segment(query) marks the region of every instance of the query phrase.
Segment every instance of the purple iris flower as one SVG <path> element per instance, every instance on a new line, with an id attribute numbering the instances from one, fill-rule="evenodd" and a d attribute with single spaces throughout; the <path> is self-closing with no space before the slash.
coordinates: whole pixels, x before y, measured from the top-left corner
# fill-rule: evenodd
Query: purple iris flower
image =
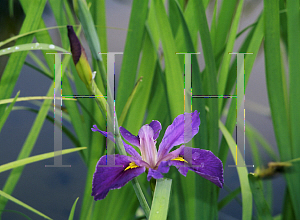
<path id="1" fill-rule="evenodd" d="M 177 116 L 171 125 L 167 129 L 157 151 L 156 145 L 156 141 L 162 128 L 160 122 L 154 120 L 149 124 L 142 126 L 136 137 L 124 128 L 120 127 L 121 134 L 126 141 L 140 149 L 141 155 L 130 145 L 123 142 L 126 152 L 132 156 L 118 155 L 105 155 L 101 157 L 96 166 L 96 170 L 93 177 L 92 195 L 95 200 L 100 200 L 105 198 L 110 190 L 114 189 L 118 189 L 122 187 L 131 180 L 148 170 L 147 179 L 149 182 L 151 178 L 158 179 L 163 178 L 162 173 L 167 173 L 171 165 L 175 166 L 182 175 L 186 176 L 188 169 L 207 179 L 222 189 L 224 183 L 223 174 L 223 165 L 220 159 L 214 155 L 211 151 L 195 148 L 186 147 L 183 145 L 171 152 L 170 151 L 173 147 L 188 142 L 198 133 L 200 124 L 199 112 L 196 111 L 192 113 L 184 113 L 190 115 L 192 121 L 191 125 L 192 129 L 189 135 L 184 135 L 184 114 Z M 114 141 L 112 134 L 99 130 L 95 124 L 91 131 L 97 131 L 111 140 Z M 115 166 L 112 167 L 106 166 L 106 161 L 113 158 L 115 157 Z M 185 154 L 191 156 L 185 158 Z"/>

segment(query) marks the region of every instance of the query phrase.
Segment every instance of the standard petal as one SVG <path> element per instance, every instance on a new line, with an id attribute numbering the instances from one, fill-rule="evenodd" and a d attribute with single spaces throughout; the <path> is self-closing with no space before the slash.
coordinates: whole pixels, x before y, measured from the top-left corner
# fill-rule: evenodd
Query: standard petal
<path id="1" fill-rule="evenodd" d="M 159 147 L 158 154 L 158 160 L 159 160 L 167 154 L 172 148 L 174 146 L 189 142 L 198 132 L 199 130 L 200 121 L 199 114 L 197 110 L 196 110 L 192 113 L 186 113 L 185 112 L 186 116 L 183 114 L 176 117 L 171 125 L 167 128 L 161 143 Z M 191 130 L 191 132 L 185 132 L 188 134 L 184 134 L 184 127 L 185 117 L 188 117 L 191 116 L 192 125 Z"/>
<path id="2" fill-rule="evenodd" d="M 223 174 L 223 165 L 221 160 L 217 157 L 210 151 L 196 148 L 192 148 L 184 147 L 179 155 L 187 161 L 187 163 L 185 162 L 180 161 L 176 160 L 171 160 L 169 161 L 169 165 L 173 165 L 177 167 L 180 173 L 184 175 L 185 176 L 188 170 L 191 170 L 195 172 L 201 176 L 207 179 L 219 187 L 222 188 L 224 183 Z M 184 152 L 186 152 L 189 156 L 190 152 L 188 151 L 191 151 L 192 158 L 185 158 L 184 156 Z"/>
<path id="3" fill-rule="evenodd" d="M 162 128 L 161 123 L 158 121 L 154 120 L 148 125 L 153 129 L 154 133 L 153 139 L 155 140 L 157 139 Z"/>
<path id="4" fill-rule="evenodd" d="M 141 160 L 142 159 L 139 153 L 131 146 L 127 144 L 122 140 L 123 142 L 124 147 L 126 152 L 132 156 L 136 158 Z M 93 125 L 93 128 L 90 129 L 95 132 L 97 131 L 107 138 L 115 143 L 114 137 L 112 133 L 110 131 L 107 135 L 107 132 L 99 130 L 96 125 Z"/>
<path id="5" fill-rule="evenodd" d="M 142 158 L 143 160 L 149 164 L 153 169 L 156 164 L 157 160 L 157 152 L 156 145 L 155 147 L 156 142 L 153 138 L 154 136 L 154 132 L 152 128 L 148 125 L 143 125 L 139 131 L 140 147 Z"/>
<path id="6" fill-rule="evenodd" d="M 140 142 L 139 137 L 135 136 L 129 132 L 129 131 L 122 127 L 120 127 L 120 132 L 123 138 L 131 144 L 138 147 L 140 146 Z"/>
<path id="7" fill-rule="evenodd" d="M 128 168 L 129 164 L 133 161 L 130 157 L 122 155 L 115 155 L 115 161 L 116 167 L 109 167 L 105 166 L 106 164 L 106 156 L 102 156 L 98 162 L 96 168 L 93 178 L 92 187 L 92 195 L 95 200 L 101 200 L 105 198 L 110 190 L 118 189 L 124 186 L 125 184 L 145 171 L 145 167 L 136 167 Z M 112 155 L 108 155 L 107 157 L 114 156 Z"/>
<path id="8" fill-rule="evenodd" d="M 123 140 L 123 144 L 126 152 L 132 156 L 140 160 L 142 160 L 142 158 L 138 152 L 130 145 L 126 144 Z"/>

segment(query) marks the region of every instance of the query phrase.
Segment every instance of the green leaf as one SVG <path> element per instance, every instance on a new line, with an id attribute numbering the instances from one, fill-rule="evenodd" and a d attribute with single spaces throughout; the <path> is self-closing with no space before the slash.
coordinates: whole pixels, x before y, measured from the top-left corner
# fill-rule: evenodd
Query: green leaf
<path id="1" fill-rule="evenodd" d="M 184 112 L 184 102 L 183 97 L 184 99 L 183 93 L 184 89 L 182 73 L 183 65 L 182 66 L 179 64 L 179 60 L 178 55 L 175 54 L 176 50 L 175 40 L 174 39 L 169 21 L 163 4 L 161 0 L 154 0 L 154 4 L 156 20 L 158 25 L 159 35 L 161 40 L 164 53 L 165 63 L 165 80 L 167 88 L 167 93 L 170 109 L 170 114 L 172 119 L 173 119 Z"/>
<path id="2" fill-rule="evenodd" d="M 127 101 L 120 116 L 118 122 L 119 120 L 119 126 L 123 126 L 122 125 L 127 115 L 127 113 L 130 107 L 134 97 L 135 98 L 136 98 L 135 95 L 137 91 L 137 89 L 138 89 L 143 77 L 140 77 L 137 82 Z"/>
<path id="3" fill-rule="evenodd" d="M 166 220 L 167 218 L 170 195 L 172 180 L 170 179 L 163 178 L 161 179 L 156 180 L 156 184 L 155 188 L 153 201 L 152 203 L 150 215 L 149 220 Z"/>
<path id="4" fill-rule="evenodd" d="M 205 69 L 202 75 L 203 95 L 217 95 L 217 78 L 216 65 L 214 57 L 213 49 L 206 15 L 203 3 L 204 1 L 194 0 L 194 12 L 195 18 L 194 18 L 197 22 L 197 27 L 200 33 L 201 42 L 202 46 L 205 63 Z M 212 151 L 216 155 L 218 155 L 218 137 L 219 133 L 218 126 L 218 100 L 211 98 L 205 100 L 210 112 L 206 113 L 208 145 L 206 149 Z M 201 218 L 206 219 L 212 219 L 217 218 L 217 188 L 214 184 L 206 185 L 205 183 L 206 187 L 199 190 L 203 192 L 202 196 L 205 195 L 204 198 L 199 197 L 199 200 L 196 209 L 197 216 L 201 215 Z M 208 182 L 204 180 L 198 180 L 198 183 Z M 200 211 L 205 208 L 204 212 Z"/>
<path id="5" fill-rule="evenodd" d="M 299 58 L 299 51 L 295 51 L 292 48 L 293 53 L 289 52 L 290 81 L 290 96 L 289 98 L 285 96 L 285 79 L 282 70 L 281 60 L 280 39 L 279 3 L 279 1 L 265 0 L 264 2 L 265 24 L 265 56 L 266 78 L 268 94 L 274 130 L 281 161 L 287 161 L 299 154 L 299 146 L 297 145 L 300 139 L 296 136 L 298 125 L 299 117 L 296 112 L 300 109 L 296 109 L 299 103 L 296 103 L 299 97 L 293 96 L 299 94 L 299 89 L 297 83 L 299 80 L 299 68 L 298 70 L 299 60 L 293 60 Z M 300 198 L 299 200 L 300 189 L 298 186 L 300 179 L 299 174 L 299 167 L 298 164 L 295 168 L 295 172 L 290 174 L 288 173 L 285 175 L 290 194 L 291 203 L 297 219 L 300 219 Z M 293 28 L 293 25 L 299 23 L 299 11 L 292 8 L 295 7 L 299 8 L 299 3 L 289 2 L 287 14 L 289 22 L 288 20 L 288 39 L 292 41 L 287 43 L 291 46 L 295 43 L 294 47 L 299 48 L 299 42 L 295 37 L 299 36 L 299 26 Z M 290 102 L 290 106 L 287 106 L 287 98 Z M 298 21 L 294 21 L 294 19 L 298 19 Z M 294 98 L 296 100 L 290 100 Z M 295 31 L 296 33 L 291 33 Z"/>
<path id="6" fill-rule="evenodd" d="M 142 0 L 144 1 L 137 0 L 133 0 L 132 5 L 131 14 L 129 24 L 124 51 L 121 69 L 120 74 L 118 90 L 123 92 L 118 92 L 116 98 L 116 111 L 118 115 L 120 115 L 130 94 L 134 87 L 135 80 L 140 54 L 142 47 L 143 38 L 145 30 L 145 24 L 148 12 L 148 0 Z"/>
<path id="7" fill-rule="evenodd" d="M 47 114 L 52 101 L 52 100 L 49 99 L 44 101 L 35 120 L 27 137 L 18 156 L 18 160 L 26 158 L 30 155 L 38 137 Z M 3 192 L 10 194 L 12 193 L 22 173 L 24 167 L 18 167 L 14 169 L 13 169 L 10 174 L 3 188 Z M 63 78 L 65 68 L 67 63 L 69 62 L 71 56 L 66 56 L 62 63 L 62 76 Z M 0 210 L 4 208 L 7 202 L 7 199 L 3 198 L 0 197 Z M 49 96 L 53 94 L 53 91 L 54 83 L 52 83 L 48 91 L 46 96 Z"/>
<path id="8" fill-rule="evenodd" d="M 231 57 L 233 55 L 229 55 L 228 53 L 233 52 L 234 45 L 238 28 L 240 18 L 243 6 L 244 0 L 240 0 L 238 6 L 237 5 L 237 10 L 232 23 L 229 35 L 228 40 L 226 43 L 226 47 L 221 66 L 221 68 L 218 81 L 218 95 L 228 95 L 225 92 L 226 85 L 228 77 Z M 219 99 L 218 98 L 219 104 L 219 114 L 221 113 L 222 103 L 224 99 L 223 98 Z M 239 104 L 239 100 L 238 103 Z M 239 109 L 239 105 L 238 106 Z"/>
<path id="9" fill-rule="evenodd" d="M 282 161 L 290 160 L 291 156 L 291 143 L 289 137 L 288 118 L 287 116 L 286 105 L 284 101 L 283 88 L 281 72 L 281 62 L 280 41 L 279 18 L 279 7 L 278 0 L 274 1 L 270 0 L 264 0 L 264 9 L 265 17 L 264 15 L 265 27 L 265 40 L 264 44 L 265 48 L 265 56 L 266 78 L 267 87 L 273 124 L 277 142 Z"/>
<path id="10" fill-rule="evenodd" d="M 140 186 L 138 180 L 137 182 L 137 178 L 135 178 L 132 180 L 131 181 L 134 187 L 135 192 L 142 207 L 144 211 L 147 218 L 149 218 L 150 214 L 150 209 L 148 205 L 147 201 L 143 194 L 143 192 Z"/>
<path id="11" fill-rule="evenodd" d="M 30 43 L 28 44 L 24 44 L 12 47 L 5 48 L 0 50 L 0 56 L 3 55 L 10 54 L 14 52 L 26 51 L 37 50 L 53 50 L 63 52 L 68 52 L 68 51 L 64 49 L 59 47 L 52 44 L 38 43 Z"/>
<path id="12" fill-rule="evenodd" d="M 18 97 L 20 93 L 20 92 L 19 90 L 12 102 L 9 106 L 5 111 L 3 115 L 0 118 L 0 133 L 1 131 L 3 126 L 7 119 L 7 118 L 9 115 Z"/>
<path id="13" fill-rule="evenodd" d="M 214 35 L 216 36 L 215 40 L 213 44 L 214 46 L 214 50 L 215 54 L 218 54 L 222 49 L 225 44 L 226 44 L 227 36 L 231 27 L 231 24 L 235 10 L 237 4 L 237 0 L 223 0 L 222 3 L 218 17 L 216 34 Z"/>
<path id="14" fill-rule="evenodd" d="M 300 22 L 299 1 L 295 1 L 287 0 L 286 3 L 287 11 L 288 49 L 289 73 L 289 115 L 291 135 L 291 146 L 292 158 L 296 158 L 300 157 L 300 137 L 299 133 L 300 127 L 300 116 L 299 112 L 300 106 L 300 73 L 299 75 L 300 67 L 300 41 L 299 43 L 300 35 Z M 300 218 L 300 200 L 299 196 L 295 196 L 300 194 L 300 189 L 298 185 L 300 181 L 300 164 L 296 163 L 294 166 L 294 172 L 292 175 L 292 187 L 290 184 L 291 199 L 292 199 L 294 211 L 297 218 Z"/>
<path id="15" fill-rule="evenodd" d="M 155 68 L 157 63 L 157 58 L 156 54 L 155 45 L 153 45 L 149 35 L 148 29 L 145 34 L 144 44 L 143 46 L 141 62 L 138 77 L 143 77 L 142 82 L 141 82 L 134 98 L 128 112 L 127 117 L 126 123 L 125 125 L 128 130 L 134 134 L 137 134 L 143 123 L 149 101 L 154 98 L 154 94 L 151 91 L 152 85 L 154 81 Z M 122 113 L 118 121 L 122 127 L 121 121 Z M 125 107 L 123 110 L 124 111 Z"/>
<path id="16" fill-rule="evenodd" d="M 0 213 L 3 212 L 1 213 L 6 212 L 16 213 L 16 214 L 20 215 L 29 220 L 33 220 L 31 218 L 24 214 L 18 211 L 5 209 L 6 210 L 0 210 Z"/>
<path id="17" fill-rule="evenodd" d="M 220 210 L 233 200 L 235 197 L 241 193 L 241 187 L 239 187 L 237 188 L 230 193 L 218 203 L 218 210 Z"/>
<path id="18" fill-rule="evenodd" d="M 31 97 L 23 97 L 17 98 L 15 102 L 25 101 L 40 100 L 53 100 L 54 98 L 50 96 L 33 96 Z M 14 102 L 14 99 L 3 99 L 5 100 L 0 100 L 0 105 L 1 105 Z M 69 100 L 76 101 L 76 99 L 72 98 L 63 98 L 63 100 Z"/>
<path id="19" fill-rule="evenodd" d="M 68 149 L 60 151 L 47 153 L 34 156 L 23 159 L 18 160 L 8 163 L 4 164 L 0 166 L 0 173 L 8 170 L 16 168 L 22 166 L 39 161 L 54 157 L 60 155 L 62 155 L 86 149 L 86 147 L 79 147 L 81 148 L 76 148 Z"/>
<path id="20" fill-rule="evenodd" d="M 242 219 L 245 220 L 251 220 L 252 218 L 252 195 L 248 179 L 248 174 L 247 167 L 243 167 L 243 166 L 239 167 L 238 165 L 237 170 L 240 182 L 242 198 L 242 204 L 243 208 Z M 238 158 L 243 158 L 239 150 L 239 148 L 236 148 L 236 144 L 233 138 L 224 125 L 220 120 L 219 123 L 219 127 L 223 134 L 229 146 L 231 153 L 234 159 L 235 158 L 237 154 Z"/>
<path id="21" fill-rule="evenodd" d="M 43 32 L 44 31 L 51 30 L 59 28 L 66 28 L 66 26 L 55 26 L 51 27 L 43 28 L 31 31 L 21 34 L 17 35 L 0 42 L 0 47 L 1 47 L 6 44 L 8 44 L 8 43 L 23 37 L 34 34 L 35 33 Z"/>
<path id="22" fill-rule="evenodd" d="M 23 51 L 19 53 L 14 53 L 11 55 L 1 78 L 0 85 L 0 100 L 10 97 L 19 76 L 22 67 L 24 62 L 27 55 L 27 51 Z M 32 1 L 31 4 L 27 4 L 29 8 L 27 13 L 28 15 L 25 19 L 23 23 L 22 27 L 19 34 L 23 34 L 33 30 L 37 29 L 39 22 L 40 22 L 42 13 L 46 4 L 46 0 L 42 0 L 36 2 Z M 34 36 L 27 36 L 17 40 L 15 46 L 22 44 L 31 43 Z M 4 107 L 0 107 L 0 113 L 2 113 Z"/>
<path id="23" fill-rule="evenodd" d="M 102 53 L 106 53 L 108 52 L 107 37 L 107 33 L 106 28 L 107 30 L 106 23 L 106 13 L 105 0 L 90 0 L 86 2 L 90 2 L 92 3 L 92 7 L 90 8 L 91 12 L 95 25 L 95 27 L 97 27 L 96 31 L 99 38 L 99 39 L 101 50 Z M 105 66 L 106 69 L 107 61 L 107 57 L 105 56 L 102 57 L 103 61 L 103 65 Z"/>
<path id="24" fill-rule="evenodd" d="M 68 220 L 73 220 L 76 206 L 77 202 L 79 198 L 79 196 L 75 201 L 70 212 L 70 214 Z"/>
<path id="25" fill-rule="evenodd" d="M 249 181 L 255 204 L 259 219 L 268 220 L 272 220 L 272 216 L 270 212 L 270 209 L 264 197 L 263 191 L 262 188 L 262 184 L 261 180 L 260 180 L 252 174 L 248 174 Z"/>
<path id="26" fill-rule="evenodd" d="M 0 190 L 0 195 L 17 204 L 29 210 L 46 219 L 52 220 L 51 219 L 51 218 L 47 216 L 33 208 L 17 199 L 6 193 Z"/>

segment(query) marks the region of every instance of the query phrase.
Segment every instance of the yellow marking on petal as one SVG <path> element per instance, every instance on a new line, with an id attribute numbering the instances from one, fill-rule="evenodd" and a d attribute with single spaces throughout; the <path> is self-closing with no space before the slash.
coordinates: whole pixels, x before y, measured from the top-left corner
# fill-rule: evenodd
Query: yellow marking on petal
<path id="1" fill-rule="evenodd" d="M 170 160 L 175 160 L 184 162 L 189 163 L 182 157 L 179 156 L 173 159 Z"/>
<path id="2" fill-rule="evenodd" d="M 123 170 L 125 171 L 129 169 L 131 169 L 139 167 L 139 166 L 134 163 L 136 162 L 132 162 L 128 164 L 130 165 L 124 169 L 126 170 Z"/>

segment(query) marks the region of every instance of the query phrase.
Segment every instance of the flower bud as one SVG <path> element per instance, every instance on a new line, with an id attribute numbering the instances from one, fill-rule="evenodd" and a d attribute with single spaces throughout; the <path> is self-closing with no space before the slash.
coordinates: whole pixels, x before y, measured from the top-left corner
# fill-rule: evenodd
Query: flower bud
<path id="1" fill-rule="evenodd" d="M 72 55 L 73 60 L 78 74 L 80 78 L 85 84 L 88 88 L 89 88 L 92 81 L 92 73 L 91 68 L 87 59 L 86 53 L 74 31 L 73 27 L 69 25 L 67 27 L 68 31 L 68 35 L 70 43 Z"/>

